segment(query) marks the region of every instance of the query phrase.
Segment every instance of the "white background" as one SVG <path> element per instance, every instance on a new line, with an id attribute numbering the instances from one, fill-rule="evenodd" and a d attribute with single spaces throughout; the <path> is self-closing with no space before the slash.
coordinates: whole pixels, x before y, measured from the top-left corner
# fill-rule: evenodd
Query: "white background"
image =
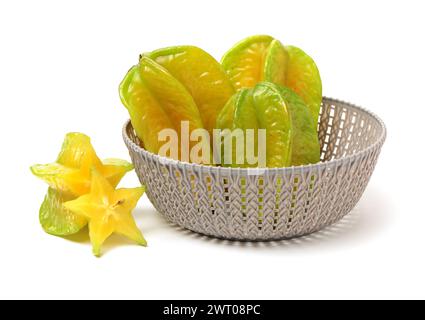
<path id="1" fill-rule="evenodd" d="M 425 205 L 424 147 L 425 113 L 425 60 L 423 1 L 159 1 L 18 1 L 1 1 L 0 8 L 0 107 L 1 113 L 0 298 L 363 298 L 425 298 Z M 116 236 L 107 241 L 102 259 L 93 258 L 87 236 L 76 237 L 71 241 L 46 235 L 38 224 L 38 208 L 47 189 L 43 182 L 32 176 L 29 169 L 30 164 L 51 162 L 57 157 L 65 132 L 80 131 L 89 135 L 100 156 L 130 159 L 121 138 L 121 126 L 128 116 L 119 100 L 117 87 L 127 70 L 137 62 L 139 53 L 161 47 L 179 44 L 192 44 L 202 47 L 218 59 L 235 42 L 247 36 L 260 33 L 272 34 L 286 44 L 297 45 L 312 55 L 320 68 L 325 94 L 364 106 L 381 116 L 388 128 L 388 138 L 371 181 L 356 209 L 340 223 L 314 235 L 296 240 L 258 244 L 224 242 L 203 237 L 169 225 L 155 212 L 144 195 L 135 213 L 138 223 L 149 243 L 149 248 L 138 247 Z M 132 173 L 122 182 L 127 186 L 137 186 L 136 174 Z"/>

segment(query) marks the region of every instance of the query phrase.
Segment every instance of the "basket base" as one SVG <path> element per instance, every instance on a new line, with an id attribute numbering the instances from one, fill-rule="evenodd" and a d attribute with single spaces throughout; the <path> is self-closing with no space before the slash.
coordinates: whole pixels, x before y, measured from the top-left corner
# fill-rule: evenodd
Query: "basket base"
<path id="1" fill-rule="evenodd" d="M 246 238 L 224 237 L 193 230 L 189 228 L 181 226 L 178 224 L 168 219 L 158 212 L 171 226 L 183 232 L 189 233 L 196 236 L 200 239 L 204 238 L 212 240 L 216 240 L 222 242 L 230 242 L 235 244 L 240 243 L 265 243 L 265 244 L 269 243 L 289 241 L 293 240 L 302 239 L 306 239 L 310 236 L 317 234 L 318 235 L 324 231 L 328 228 L 339 224 L 346 217 L 351 215 L 351 212 L 346 214 L 338 220 L 311 231 L 300 234 L 290 236 L 286 236 L 271 238 L 252 238 L 254 239 Z"/>

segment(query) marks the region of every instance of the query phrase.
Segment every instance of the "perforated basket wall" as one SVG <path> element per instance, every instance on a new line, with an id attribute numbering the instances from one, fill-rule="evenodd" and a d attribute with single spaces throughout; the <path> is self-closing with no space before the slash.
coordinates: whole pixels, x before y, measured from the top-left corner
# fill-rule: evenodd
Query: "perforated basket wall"
<path id="1" fill-rule="evenodd" d="M 290 238 L 314 232 L 339 220 L 352 210 L 362 195 L 373 171 L 386 135 L 385 127 L 382 121 L 370 112 L 350 104 L 324 97 L 318 127 L 318 131 L 321 147 L 321 163 L 299 167 L 266 169 L 262 171 L 256 170 L 204 166 L 180 162 L 157 156 L 141 148 L 130 122 L 124 126 L 123 136 L 141 183 L 147 186 L 147 194 L 154 207 L 170 221 L 193 231 L 220 238 L 246 240 L 266 240 Z"/>

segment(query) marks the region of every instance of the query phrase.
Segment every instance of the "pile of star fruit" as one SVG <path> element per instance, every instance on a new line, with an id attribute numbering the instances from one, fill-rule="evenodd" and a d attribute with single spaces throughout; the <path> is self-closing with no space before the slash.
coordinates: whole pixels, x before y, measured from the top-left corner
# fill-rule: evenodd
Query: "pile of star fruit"
<path id="1" fill-rule="evenodd" d="M 174 128 L 179 136 L 182 121 L 188 122 L 190 131 L 201 128 L 206 129 L 211 140 L 214 129 L 220 129 L 225 135 L 235 129 L 253 129 L 255 134 L 258 129 L 266 129 L 266 167 L 284 167 L 310 164 L 320 161 L 320 149 L 317 133 L 317 122 L 322 99 L 322 86 L 319 72 L 312 58 L 299 48 L 292 46 L 285 46 L 278 40 L 266 35 L 259 35 L 247 38 L 238 43 L 225 54 L 220 63 L 202 49 L 192 46 L 179 46 L 165 48 L 142 54 L 137 65 L 131 68 L 120 85 L 120 97 L 130 116 L 133 127 L 144 148 L 152 153 L 164 155 L 160 152 L 165 142 L 158 139 L 159 133 L 164 129 Z M 243 159 L 236 164 L 232 160 L 230 166 L 237 167 L 252 167 L 245 154 L 232 154 L 232 159 Z M 185 161 L 180 151 L 165 155 Z M 217 162 L 222 165 L 230 165 L 223 162 Z M 189 162 L 198 162 L 191 158 Z M 235 153 L 239 150 L 230 150 Z"/>
<path id="2" fill-rule="evenodd" d="M 143 187 L 128 189 L 115 189 L 126 173 L 133 169 L 133 165 L 126 161 L 118 159 L 107 159 L 100 161 L 92 145 L 89 137 L 81 133 L 68 133 L 66 137 L 61 150 L 56 161 L 49 164 L 31 166 L 32 173 L 46 182 L 49 186 L 46 196 L 40 208 L 39 215 L 40 222 L 43 228 L 47 233 L 58 236 L 68 236 L 78 233 L 88 224 L 89 233 L 94 255 L 100 256 L 102 243 L 113 233 L 121 234 L 141 245 L 146 246 L 146 241 L 137 226 L 131 213 L 144 191 Z"/>
<path id="3" fill-rule="evenodd" d="M 282 167 L 314 163 L 320 161 L 320 150 L 316 129 L 322 97 L 322 88 L 319 72 L 312 58 L 295 46 L 283 46 L 280 41 L 269 36 L 259 35 L 244 39 L 227 52 L 220 63 L 202 49 L 192 46 L 180 46 L 161 49 L 140 55 L 140 62 L 129 70 L 119 87 L 121 100 L 129 112 L 132 124 L 145 149 L 157 154 L 163 142 L 159 142 L 158 135 L 163 129 L 175 128 L 178 133 L 181 121 L 188 121 L 190 130 L 202 128 L 207 130 L 212 138 L 214 129 L 266 129 L 267 167 Z M 31 166 L 32 173 L 47 182 L 50 187 L 40 209 L 40 223 L 47 233 L 58 236 L 67 236 L 80 232 L 87 224 L 94 255 L 100 256 L 102 243 L 113 233 L 121 234 L 144 246 L 146 242 L 135 222 L 131 213 L 144 191 L 143 187 L 128 189 L 115 189 L 125 174 L 133 169 L 132 163 L 117 159 L 99 160 L 88 136 L 80 133 L 69 133 L 65 138 L 61 152 L 53 164 Z M 238 167 L 248 167 L 253 166 L 246 161 Z"/>

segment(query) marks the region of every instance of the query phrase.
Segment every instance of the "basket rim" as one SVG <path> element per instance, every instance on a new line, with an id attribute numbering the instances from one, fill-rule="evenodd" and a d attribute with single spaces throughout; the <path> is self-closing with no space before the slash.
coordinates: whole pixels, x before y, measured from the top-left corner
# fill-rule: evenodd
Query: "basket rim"
<path id="1" fill-rule="evenodd" d="M 376 114 L 365 108 L 356 105 L 352 103 L 337 99 L 324 96 L 322 100 L 331 103 L 344 105 L 348 107 L 353 108 L 368 114 L 376 120 L 382 129 L 381 133 L 374 143 L 362 150 L 351 155 L 318 163 L 298 166 L 267 168 L 237 168 L 207 165 L 185 162 L 157 155 L 143 148 L 137 144 L 128 136 L 127 131 L 128 126 L 132 125 L 130 119 L 127 120 L 124 125 L 122 131 L 122 136 L 127 147 L 132 149 L 138 153 L 142 153 L 164 165 L 176 165 L 188 169 L 198 170 L 217 171 L 222 174 L 229 173 L 245 173 L 249 175 L 257 175 L 255 172 L 259 172 L 258 175 L 267 173 L 284 173 L 298 171 L 308 171 L 315 168 L 332 167 L 343 163 L 355 161 L 371 151 L 373 149 L 380 148 L 383 144 L 387 135 L 387 130 L 384 122 Z"/>

